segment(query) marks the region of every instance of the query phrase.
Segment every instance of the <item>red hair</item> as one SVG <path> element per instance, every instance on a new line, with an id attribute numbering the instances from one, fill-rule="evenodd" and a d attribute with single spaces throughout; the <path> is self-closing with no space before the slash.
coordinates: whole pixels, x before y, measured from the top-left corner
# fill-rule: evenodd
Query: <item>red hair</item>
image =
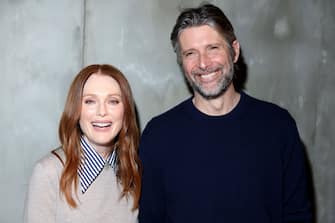
<path id="1" fill-rule="evenodd" d="M 137 124 L 135 105 L 129 83 L 121 71 L 114 67 L 106 64 L 100 65 L 95 64 L 83 68 L 74 79 L 70 87 L 64 109 L 59 126 L 59 138 L 66 156 L 64 167 L 60 180 L 60 192 L 64 195 L 67 202 L 71 207 L 78 207 L 72 195 L 72 190 L 77 191 L 78 179 L 78 170 L 81 160 L 81 154 L 80 137 L 82 133 L 79 126 L 83 89 L 88 78 L 93 74 L 110 76 L 118 82 L 121 90 L 121 96 L 124 107 L 124 118 L 122 127 L 118 135 L 115 139 L 116 150 L 118 158 L 117 169 L 117 177 L 123 188 L 121 196 L 131 195 L 134 199 L 133 209 L 138 208 L 141 186 L 141 166 L 138 154 L 138 150 L 140 133 Z"/>

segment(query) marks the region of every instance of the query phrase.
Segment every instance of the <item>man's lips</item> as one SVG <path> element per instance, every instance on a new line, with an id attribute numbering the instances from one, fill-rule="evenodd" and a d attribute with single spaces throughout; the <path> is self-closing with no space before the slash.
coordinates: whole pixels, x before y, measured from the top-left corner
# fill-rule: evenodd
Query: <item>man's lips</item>
<path id="1" fill-rule="evenodd" d="M 200 73 L 196 74 L 195 78 L 199 79 L 197 80 L 199 81 L 207 83 L 205 82 L 211 82 L 215 80 L 219 77 L 221 71 L 219 70 L 216 71 L 203 73 Z"/>

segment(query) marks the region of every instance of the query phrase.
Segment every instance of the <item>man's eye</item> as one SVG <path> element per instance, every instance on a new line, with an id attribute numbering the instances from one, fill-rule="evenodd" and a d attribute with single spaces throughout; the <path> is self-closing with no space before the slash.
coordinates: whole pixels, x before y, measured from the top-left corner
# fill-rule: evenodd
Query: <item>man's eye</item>
<path id="1" fill-rule="evenodd" d="M 211 50 L 219 49 L 219 47 L 217 46 L 211 46 L 210 49 Z"/>
<path id="2" fill-rule="evenodd" d="M 195 52 L 188 52 L 184 54 L 186 56 L 184 57 L 189 57 L 195 54 L 193 53 Z"/>

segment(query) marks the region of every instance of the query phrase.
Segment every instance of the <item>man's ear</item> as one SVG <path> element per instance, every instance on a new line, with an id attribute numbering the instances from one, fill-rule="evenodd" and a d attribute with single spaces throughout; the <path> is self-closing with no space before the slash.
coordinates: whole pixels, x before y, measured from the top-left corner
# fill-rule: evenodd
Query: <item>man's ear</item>
<path id="1" fill-rule="evenodd" d="M 234 51 L 234 55 L 233 62 L 236 63 L 239 57 L 240 53 L 240 45 L 238 41 L 236 40 L 234 40 L 232 44 L 233 49 Z"/>

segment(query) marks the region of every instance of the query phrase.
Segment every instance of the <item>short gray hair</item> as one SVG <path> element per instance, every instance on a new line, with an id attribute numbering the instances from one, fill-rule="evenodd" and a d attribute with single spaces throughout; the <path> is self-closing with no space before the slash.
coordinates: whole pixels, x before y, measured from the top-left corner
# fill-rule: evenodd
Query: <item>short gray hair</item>
<path id="1" fill-rule="evenodd" d="M 234 51 L 232 48 L 232 44 L 236 39 L 233 27 L 231 23 L 221 9 L 211 4 L 205 3 L 207 4 L 202 4 L 196 8 L 189 8 L 182 11 L 177 19 L 170 36 L 171 43 L 173 48 L 177 55 L 177 61 L 181 66 L 181 54 L 180 49 L 179 38 L 178 40 L 180 34 L 183 30 L 188 28 L 193 27 L 204 25 L 209 25 L 221 34 L 227 43 L 232 57 L 234 56 Z"/>

